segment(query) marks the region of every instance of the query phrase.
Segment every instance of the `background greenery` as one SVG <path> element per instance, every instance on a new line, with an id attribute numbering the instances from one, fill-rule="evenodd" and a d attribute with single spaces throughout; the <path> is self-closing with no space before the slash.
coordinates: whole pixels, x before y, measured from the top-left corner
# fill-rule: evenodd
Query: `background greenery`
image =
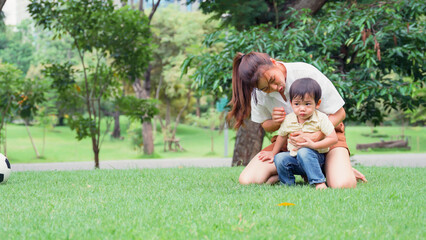
<path id="1" fill-rule="evenodd" d="M 139 147 L 133 144 L 134 131 L 140 132 L 140 128 L 131 123 L 123 116 L 121 120 L 124 140 L 114 139 L 107 136 L 101 146 L 101 161 L 112 160 L 122 160 L 148 158 L 189 158 L 212 157 L 224 157 L 224 133 L 217 130 L 212 132 L 208 127 L 202 128 L 185 124 L 181 124 L 177 130 L 181 146 L 186 150 L 182 152 L 164 152 L 163 140 L 160 129 L 158 129 L 155 140 L 155 150 L 154 155 L 149 156 L 143 155 Z M 92 154 L 89 138 L 78 142 L 69 127 L 56 127 L 47 131 L 45 145 L 45 153 L 43 159 L 37 159 L 33 150 L 31 144 L 24 126 L 20 125 L 7 125 L 8 141 L 8 157 L 12 163 L 51 162 L 88 161 L 92 159 Z M 380 127 L 374 127 L 375 133 L 371 135 L 373 128 L 360 126 L 349 126 L 345 128 L 348 145 L 352 154 L 370 154 L 413 153 L 426 152 L 426 145 L 421 143 L 426 142 L 426 127 L 409 127 L 405 128 L 405 135 L 409 137 L 409 143 L 411 150 L 394 149 L 384 150 L 376 149 L 365 151 L 360 151 L 356 150 L 356 144 L 363 143 L 368 143 L 394 139 L 401 134 L 402 129 L 396 126 Z M 33 137 L 38 148 L 41 149 L 43 141 L 43 128 L 35 126 L 30 128 Z M 235 139 L 235 131 L 229 130 L 228 158 L 232 156 Z M 211 134 L 213 134 L 214 143 L 214 152 L 211 151 Z M 266 146 L 270 144 L 269 140 L 265 137 L 263 145 Z"/>
<path id="2" fill-rule="evenodd" d="M 110 71 L 88 76 L 96 87 L 100 79 L 111 77 L 115 88 L 100 98 L 96 107 L 103 124 L 115 117 L 116 126 L 122 126 L 112 140 L 107 134 L 100 154 L 101 160 L 147 158 L 222 156 L 223 137 L 210 129 L 223 129 L 223 115 L 215 105 L 224 96 L 230 97 L 232 59 L 236 52 L 263 51 L 282 61 L 303 61 L 313 64 L 330 78 L 346 101 L 347 118 L 352 125 L 360 126 L 378 124 L 395 126 L 391 128 L 376 128 L 380 132 L 371 138 L 360 135 L 370 127 L 348 129 L 348 142 L 352 152 L 356 154 L 355 144 L 385 140 L 400 134 L 397 126 L 402 124 L 412 148 L 411 152 L 423 152 L 425 117 L 424 47 L 426 46 L 424 4 L 421 0 L 409 1 L 337 1 L 331 0 L 313 12 L 304 10 L 296 12 L 291 9 L 292 1 L 277 0 L 235 1 L 203 1 L 198 11 L 185 12 L 172 4 L 168 6 L 161 5 L 155 13 L 149 4 L 142 8 L 130 3 L 113 9 L 111 1 L 96 0 L 51 2 L 42 0 L 34 0 L 30 8 L 34 20 L 25 20 L 17 26 L 6 26 L 0 20 L 0 110 L 9 127 L 6 140 L 5 130 L 0 126 L 0 144 L 9 148 L 7 154 L 18 162 L 34 161 L 30 138 L 26 139 L 23 129 L 10 123 L 24 121 L 31 126 L 41 162 L 92 159 L 88 141 L 75 142 L 75 136 L 63 127 L 68 122 L 80 138 L 91 137 L 102 138 L 87 113 L 82 107 L 81 93 L 88 89 L 102 90 L 97 87 L 86 88 L 83 84 L 81 60 L 79 54 L 84 53 L 87 66 L 95 66 L 98 53 Z M 149 126 L 143 129 L 135 124 L 129 125 L 126 118 L 116 117 L 121 114 L 144 120 L 150 118 L 152 114 L 142 114 L 146 100 L 159 109 L 154 122 L 155 148 L 154 155 L 142 154 L 139 149 L 149 145 Z M 163 138 L 176 136 L 187 151 L 180 153 L 163 153 Z M 136 98 L 124 101 L 129 109 L 119 109 L 118 100 L 125 96 L 141 98 L 134 85 L 138 82 L 145 86 L 146 94 L 136 108 Z M 91 19 L 88 24 L 73 24 L 77 18 Z M 77 51 L 73 38 L 82 42 L 82 51 Z M 55 21 L 58 11 L 65 14 L 62 21 Z M 228 156 L 232 155 L 234 142 L 230 140 Z M 83 6 L 91 6 L 91 15 L 85 10 Z M 46 130 L 47 136 L 44 146 L 42 134 Z M 65 88 L 68 96 L 59 99 Z M 130 33 L 139 33 L 138 37 L 128 37 Z M 388 136 L 377 137 L 384 130 Z M 187 127 L 194 124 L 205 129 Z M 82 32 L 91 38 L 81 37 Z M 58 4 L 64 7 L 51 8 Z M 270 143 L 265 137 L 264 144 Z M 88 67 L 89 73 L 95 69 Z M 42 71 L 47 68 L 54 71 Z"/>
<path id="3" fill-rule="evenodd" d="M 191 168 L 54 172 L 20 172 L 13 174 L 7 185 L 0 185 L 2 203 L 0 207 L 0 239 L 195 239 L 266 239 L 422 239 L 426 238 L 425 211 L 425 168 L 396 168 L 358 167 L 369 179 L 369 183 L 359 183 L 357 189 L 329 189 L 320 192 L 302 183 L 300 178 L 296 187 L 257 185 L 245 186 L 238 184 L 238 175 L 242 170 L 241 166 L 233 168 Z M 294 203 L 294 206 L 277 206 L 282 202 Z"/>

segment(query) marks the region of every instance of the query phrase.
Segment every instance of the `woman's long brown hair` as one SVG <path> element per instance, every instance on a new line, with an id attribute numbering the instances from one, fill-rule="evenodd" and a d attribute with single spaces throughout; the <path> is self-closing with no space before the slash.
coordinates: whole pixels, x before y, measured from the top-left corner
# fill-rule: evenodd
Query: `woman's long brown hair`
<path id="1" fill-rule="evenodd" d="M 226 118 L 228 125 L 231 126 L 231 122 L 234 118 L 233 128 L 238 128 L 243 124 L 245 119 L 249 117 L 251 112 L 251 99 L 253 90 L 257 85 L 258 80 L 261 75 L 268 68 L 272 67 L 273 65 L 269 55 L 265 53 L 251 52 L 245 55 L 239 52 L 234 58 L 233 63 L 232 86 L 232 98 L 229 104 L 232 107 Z"/>

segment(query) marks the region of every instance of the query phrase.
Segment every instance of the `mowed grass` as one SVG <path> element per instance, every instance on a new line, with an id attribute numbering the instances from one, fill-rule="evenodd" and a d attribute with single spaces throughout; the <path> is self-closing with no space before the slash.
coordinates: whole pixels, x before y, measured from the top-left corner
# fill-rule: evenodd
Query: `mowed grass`
<path id="1" fill-rule="evenodd" d="M 155 137 L 155 154 L 150 156 L 143 155 L 140 149 L 136 149 L 132 146 L 130 137 L 128 136 L 127 131 L 129 124 L 126 118 L 122 118 L 121 125 L 123 140 L 118 140 L 112 139 L 109 135 L 105 137 L 104 141 L 101 147 L 100 157 L 101 161 L 110 160 L 120 160 L 150 158 L 192 158 L 215 157 L 224 157 L 224 134 L 217 131 L 213 132 L 214 138 L 214 151 L 211 150 L 211 134 L 210 130 L 182 124 L 180 124 L 177 130 L 177 137 L 180 138 L 180 144 L 186 150 L 182 152 L 164 152 L 163 137 L 158 131 Z M 93 161 L 93 153 L 90 139 L 85 139 L 78 141 L 75 137 L 75 133 L 67 127 L 57 127 L 47 131 L 44 155 L 42 159 L 37 159 L 24 126 L 9 124 L 7 127 L 7 155 L 12 163 L 55 162 Z M 400 135 L 401 131 L 401 127 L 375 127 L 378 132 L 374 135 L 387 135 L 387 137 L 367 137 L 362 135 L 371 133 L 370 127 L 348 126 L 346 130 L 347 141 L 352 154 L 372 154 L 379 153 L 383 154 L 402 153 L 413 153 L 426 152 L 426 127 L 410 127 L 406 128 L 405 133 L 409 138 L 411 150 L 391 149 L 393 150 L 383 150 L 377 149 L 365 151 L 360 151 L 356 150 L 356 144 L 365 143 L 377 142 L 381 140 L 389 140 L 393 136 Z M 39 151 L 42 152 L 42 145 L 43 141 L 42 136 L 43 128 L 34 125 L 30 130 Z M 235 140 L 235 131 L 229 129 L 229 140 L 227 157 L 232 157 Z M 264 147 L 270 144 L 269 140 L 265 137 L 264 142 Z M 2 147 L 0 152 L 4 152 Z"/>
<path id="2" fill-rule="evenodd" d="M 14 172 L 7 184 L 0 185 L 2 203 L 0 207 L 0 239 L 218 239 L 426 239 L 425 194 L 426 168 L 394 168 L 358 167 L 369 179 L 369 183 L 359 183 L 357 189 L 329 189 L 320 191 L 301 183 L 300 177 L 298 186 L 294 187 L 259 185 L 242 186 L 238 184 L 238 175 L 242 170 L 241 166 L 233 168 L 190 168 L 123 170 L 104 170 L 57 172 Z M 277 206 L 284 202 L 294 203 L 295 206 Z"/>

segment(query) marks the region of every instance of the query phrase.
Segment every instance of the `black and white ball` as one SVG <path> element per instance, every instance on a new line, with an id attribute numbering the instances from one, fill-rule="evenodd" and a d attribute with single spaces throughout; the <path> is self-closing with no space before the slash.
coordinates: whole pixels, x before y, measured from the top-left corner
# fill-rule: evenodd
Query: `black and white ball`
<path id="1" fill-rule="evenodd" d="M 8 160 L 4 155 L 0 153 L 0 184 L 2 183 L 6 183 L 9 178 L 11 172 L 11 168 L 10 164 Z"/>

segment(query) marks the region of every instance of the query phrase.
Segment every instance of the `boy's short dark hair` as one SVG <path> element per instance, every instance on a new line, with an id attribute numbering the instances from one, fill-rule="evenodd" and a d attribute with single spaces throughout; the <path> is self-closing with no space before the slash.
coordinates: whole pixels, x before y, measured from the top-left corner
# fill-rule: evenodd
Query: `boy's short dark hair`
<path id="1" fill-rule="evenodd" d="M 293 101 L 294 98 L 299 96 L 303 99 L 307 93 L 308 94 L 313 98 L 315 102 L 317 105 L 321 97 L 322 93 L 320 85 L 316 81 L 311 78 L 302 78 L 295 81 L 294 81 L 290 88 L 290 101 Z"/>

